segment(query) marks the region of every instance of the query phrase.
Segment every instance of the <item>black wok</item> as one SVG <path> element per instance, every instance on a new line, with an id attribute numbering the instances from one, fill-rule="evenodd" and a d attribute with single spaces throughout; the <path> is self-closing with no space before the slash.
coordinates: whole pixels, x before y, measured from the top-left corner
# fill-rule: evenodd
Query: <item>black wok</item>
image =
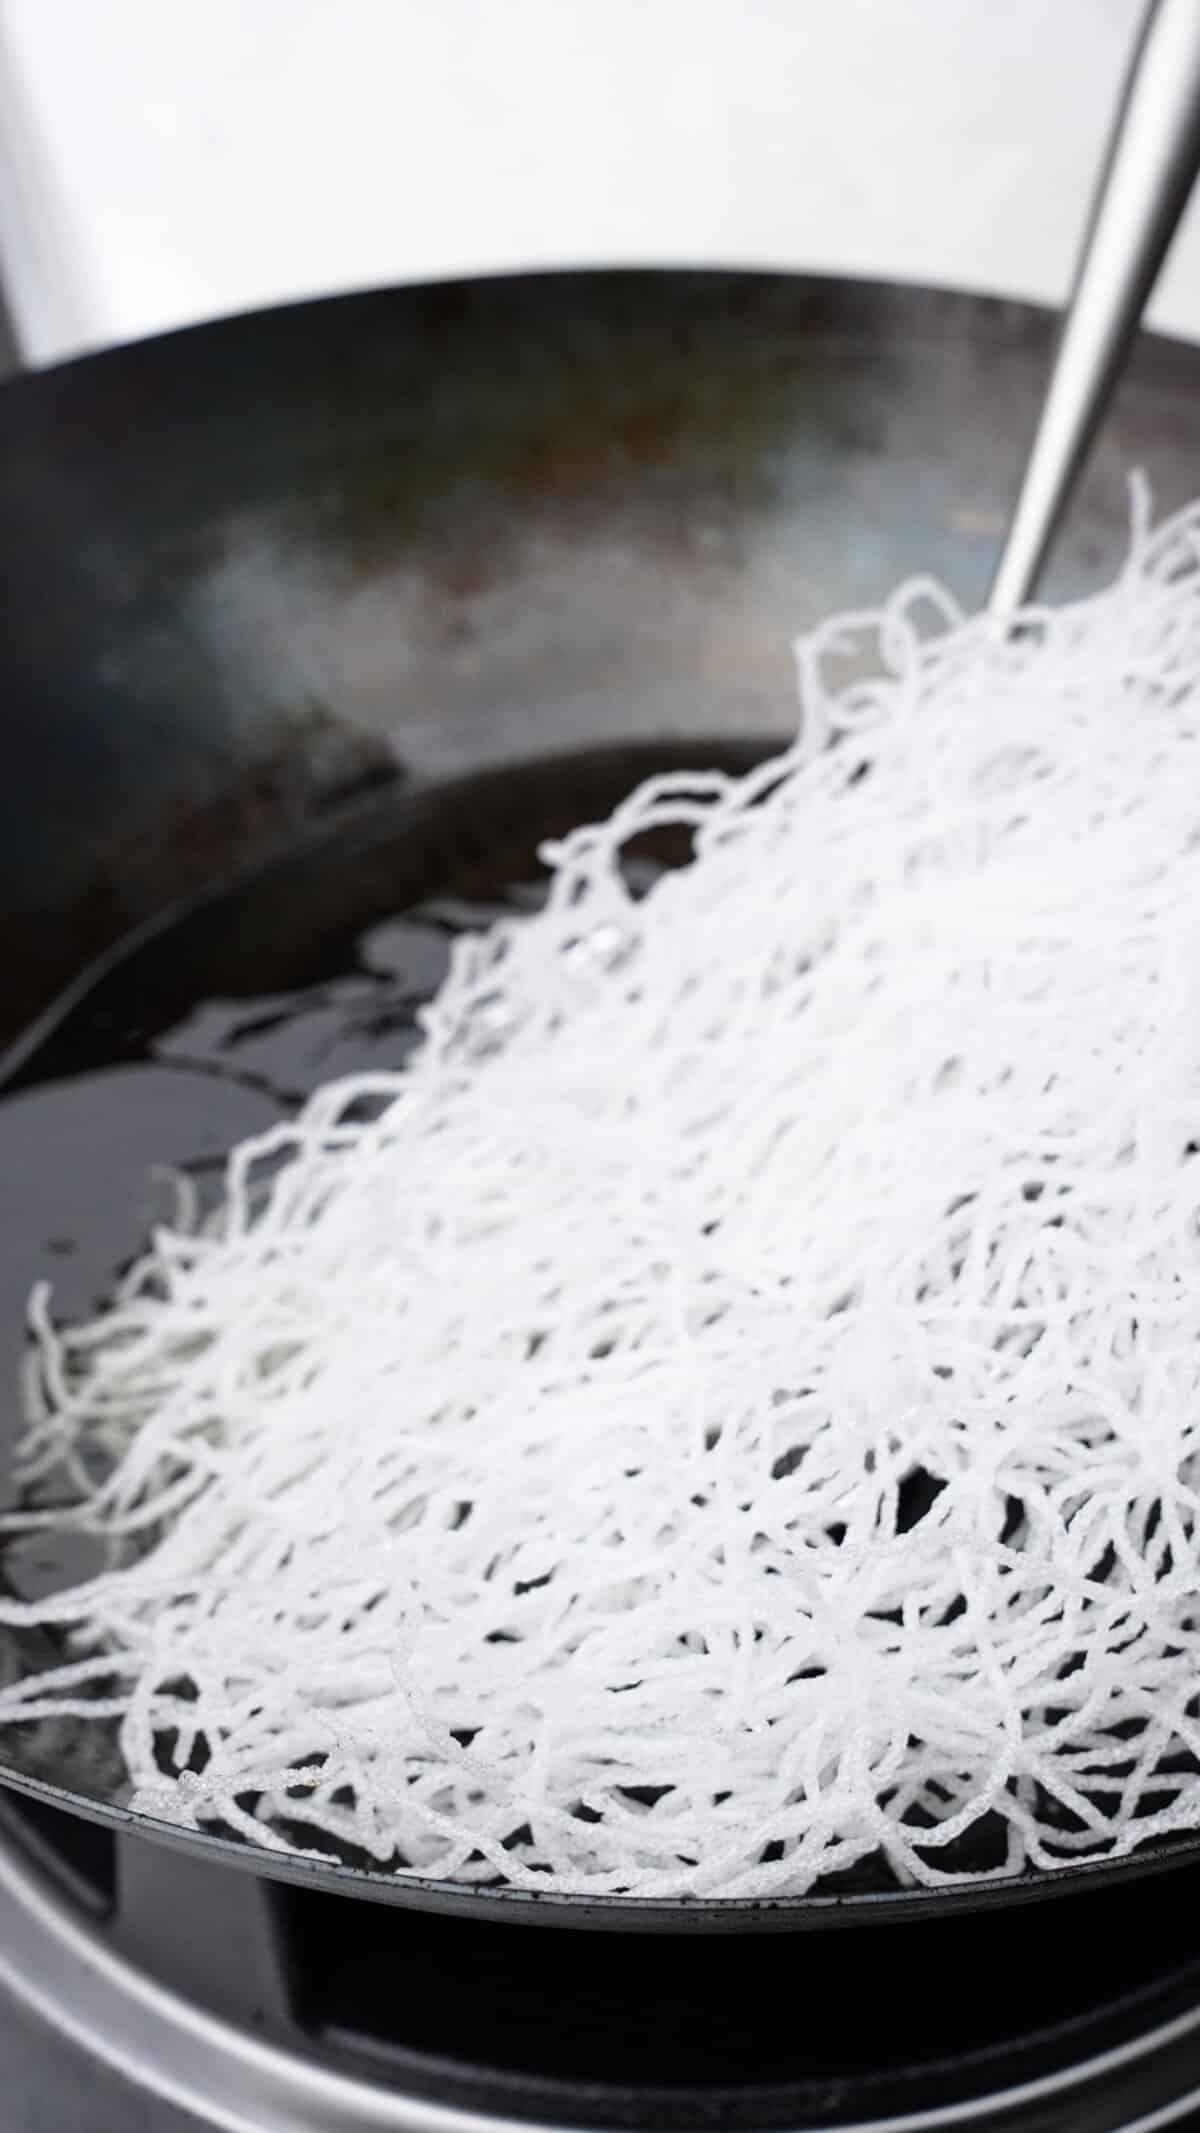
<path id="1" fill-rule="evenodd" d="M 109 1164 L 89 1189 L 122 1200 L 157 1149 L 114 1151 L 82 1080 L 83 1125 L 52 1176 L 34 1162 L 25 1130 L 40 1088 L 127 1059 L 198 997 L 239 997 L 308 981 L 341 938 L 410 901 L 432 877 L 463 894 L 521 873 L 540 836 L 609 804 L 646 768 L 706 755 L 741 761 L 783 737 L 796 717 L 790 638 L 830 608 L 872 603 L 908 570 L 934 571 L 968 604 L 983 596 L 1037 404 L 1049 348 L 1049 317 L 1024 306 L 940 293 L 763 276 L 667 272 L 538 276 L 375 293 L 228 321 L 70 364 L 0 391 L 0 678 L 6 774 L 0 788 L 0 910 L 3 914 L 0 1363 L 11 1386 L 36 1251 L 100 1145 Z M 1150 1846 L 1136 1856 L 933 1892 L 896 1889 L 872 1863 L 799 1901 L 668 1903 L 462 1887 L 275 1853 L 138 1819 L 144 1833 L 250 1870 L 416 1907 L 591 1925 L 713 1930 L 851 1923 L 1058 1894 L 1200 1857 L 1200 1839 Z M 1055 552 L 1049 595 L 1092 587 L 1119 555 L 1127 531 L 1127 470 L 1145 467 L 1162 510 L 1194 494 L 1200 462 L 1200 349 L 1143 339 Z M 127 1825 L 122 1770 L 102 1729 L 60 1722 L 0 1731 L 0 1782 L 83 1816 Z M 30 1662 L 12 1632 L 1 1632 L 0 1679 Z M 0 1411 L 0 1474 L 18 1421 L 15 1389 Z"/>

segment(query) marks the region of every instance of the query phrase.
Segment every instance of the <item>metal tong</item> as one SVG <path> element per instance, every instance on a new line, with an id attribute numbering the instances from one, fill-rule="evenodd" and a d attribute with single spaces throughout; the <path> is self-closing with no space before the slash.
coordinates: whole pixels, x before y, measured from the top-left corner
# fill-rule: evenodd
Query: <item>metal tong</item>
<path id="1" fill-rule="evenodd" d="M 1057 524 L 1115 383 L 1200 168 L 1200 0 L 1150 0 L 1123 90 L 1092 205 L 1038 427 L 988 601 L 989 611 L 1003 621 L 1030 597 Z"/>

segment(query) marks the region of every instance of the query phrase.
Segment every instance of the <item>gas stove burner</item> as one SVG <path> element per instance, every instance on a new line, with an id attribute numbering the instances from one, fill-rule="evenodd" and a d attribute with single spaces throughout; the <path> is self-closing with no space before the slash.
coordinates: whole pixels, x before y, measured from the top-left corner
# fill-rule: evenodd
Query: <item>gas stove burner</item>
<path id="1" fill-rule="evenodd" d="M 6 2051 L 6 2095 L 37 2095 L 40 2119 L 67 2133 L 71 2110 L 53 2111 L 58 2092 L 91 2095 L 90 2129 L 109 2069 L 122 2078 L 102 2116 L 108 2133 L 218 2126 L 240 2133 L 486 2133 L 489 2127 L 790 2129 L 901 2133 L 970 2126 L 974 2133 L 1117 2133 L 1200 2120 L 1200 1869 L 1077 1896 L 1053 1906 L 791 1937 L 628 1936 L 430 1916 L 268 1883 L 20 1802 L 5 1802 L 0 1850 L 0 1984 L 41 2023 L 19 2031 L 20 2067 Z"/>

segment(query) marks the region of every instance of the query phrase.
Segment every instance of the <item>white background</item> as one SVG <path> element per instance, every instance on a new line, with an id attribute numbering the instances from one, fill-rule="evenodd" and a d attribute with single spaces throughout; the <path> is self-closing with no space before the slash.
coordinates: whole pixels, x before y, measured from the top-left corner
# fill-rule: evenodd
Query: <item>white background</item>
<path id="1" fill-rule="evenodd" d="M 1141 0 L 319 0 L 0 0 L 0 254 L 25 351 L 36 362 L 261 303 L 400 279 L 526 266 L 642 262 L 753 264 L 896 276 L 1057 300 L 1063 296 L 1092 179 Z M 1152 314 L 1166 328 L 1200 338 L 1200 203 L 1193 205 Z"/>

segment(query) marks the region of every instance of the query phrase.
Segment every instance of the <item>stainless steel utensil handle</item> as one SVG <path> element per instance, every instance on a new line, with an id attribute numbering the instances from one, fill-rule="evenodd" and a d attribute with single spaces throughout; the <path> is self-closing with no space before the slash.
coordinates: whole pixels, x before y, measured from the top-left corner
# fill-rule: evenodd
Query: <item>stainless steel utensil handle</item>
<path id="1" fill-rule="evenodd" d="M 1095 196 L 1046 399 L 988 604 L 992 613 L 1006 618 L 1030 596 L 1050 540 L 1153 286 L 1200 166 L 1200 0 L 1151 0 L 1124 89 Z"/>

